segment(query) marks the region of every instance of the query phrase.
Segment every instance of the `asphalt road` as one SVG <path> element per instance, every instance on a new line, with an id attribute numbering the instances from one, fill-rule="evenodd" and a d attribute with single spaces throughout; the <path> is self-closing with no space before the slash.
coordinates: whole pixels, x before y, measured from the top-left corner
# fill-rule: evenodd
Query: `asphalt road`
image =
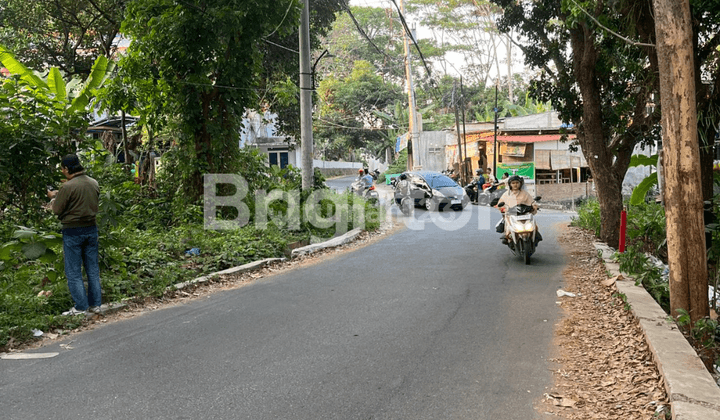
<path id="1" fill-rule="evenodd" d="M 560 286 L 565 257 L 556 244 L 554 223 L 570 219 L 566 213 L 543 211 L 538 219 L 545 238 L 529 267 L 500 245 L 494 230 L 488 230 L 497 219 L 490 208 L 470 206 L 463 212 L 430 213 L 417 208 L 412 222 L 395 234 L 368 246 L 260 280 L 244 287 L 160 310 L 73 336 L 70 350 L 55 343 L 35 352 L 60 351 L 58 357 L 38 360 L 0 360 L 0 412 L 3 419 L 396 419 L 540 419 L 533 407 L 552 384 L 551 368 L 553 326 L 559 315 L 555 292 Z M 468 220 L 446 221 L 464 215 Z"/>
<path id="2" fill-rule="evenodd" d="M 343 192 L 347 190 L 353 182 L 357 179 L 357 175 L 347 176 L 331 178 L 326 180 L 325 183 L 328 187 L 334 190 L 339 192 Z"/>

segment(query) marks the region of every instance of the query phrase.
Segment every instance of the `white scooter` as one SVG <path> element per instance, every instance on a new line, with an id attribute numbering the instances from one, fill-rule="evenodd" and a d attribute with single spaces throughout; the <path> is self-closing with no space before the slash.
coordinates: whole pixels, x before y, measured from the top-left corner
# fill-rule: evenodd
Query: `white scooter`
<path id="1" fill-rule="evenodd" d="M 510 233 L 507 244 L 515 256 L 519 256 L 524 259 L 525 264 L 530 264 L 530 257 L 535 251 L 537 242 L 536 237 L 539 241 L 541 237 L 537 231 L 537 227 L 533 213 L 533 207 L 522 204 L 506 209 L 504 213 L 504 222 L 507 227 L 503 229 Z M 505 203 L 499 202 L 497 207 L 503 207 Z"/>

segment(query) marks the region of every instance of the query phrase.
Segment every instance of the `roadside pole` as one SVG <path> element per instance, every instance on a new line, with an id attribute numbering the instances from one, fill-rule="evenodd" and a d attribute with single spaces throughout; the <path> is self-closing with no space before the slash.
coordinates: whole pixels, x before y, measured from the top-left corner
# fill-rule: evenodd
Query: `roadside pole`
<path id="1" fill-rule="evenodd" d="M 299 36 L 300 66 L 300 110 L 302 160 L 302 190 L 307 191 L 313 188 L 313 150 L 314 146 L 313 142 L 312 123 L 312 75 L 310 65 L 309 13 L 309 0 L 305 0 L 301 16 Z"/>

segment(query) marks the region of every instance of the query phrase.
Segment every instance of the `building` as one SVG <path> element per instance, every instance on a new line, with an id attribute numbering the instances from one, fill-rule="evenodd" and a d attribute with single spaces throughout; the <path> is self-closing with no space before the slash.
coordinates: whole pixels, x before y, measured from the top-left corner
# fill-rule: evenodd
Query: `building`
<path id="1" fill-rule="evenodd" d="M 546 113 L 516 117 L 508 117 L 498 121 L 497 134 L 492 123 L 473 123 L 465 125 L 465 135 L 458 138 L 456 131 L 452 130 L 446 146 L 446 160 L 448 167 L 457 162 L 460 155 L 467 164 L 471 174 L 480 167 L 500 179 L 504 173 L 522 175 L 531 194 L 542 195 L 545 201 L 562 201 L 595 194 L 592 184 L 588 184 L 590 172 L 582 152 L 571 147 L 575 138 L 572 128 L 564 126 L 554 110 Z"/>
<path id="2" fill-rule="evenodd" d="M 243 122 L 243 129 L 241 130 L 239 147 L 253 147 L 258 149 L 264 154 L 268 156 L 268 165 L 277 165 L 284 168 L 290 165 L 299 168 L 301 167 L 301 150 L 293 139 L 289 137 L 280 135 L 277 129 L 277 115 L 266 111 L 262 114 L 256 111 L 252 110 L 247 112 Z"/>

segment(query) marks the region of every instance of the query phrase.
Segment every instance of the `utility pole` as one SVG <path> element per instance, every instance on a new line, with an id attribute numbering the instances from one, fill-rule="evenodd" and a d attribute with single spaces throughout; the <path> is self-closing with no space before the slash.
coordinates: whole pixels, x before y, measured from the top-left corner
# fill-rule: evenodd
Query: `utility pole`
<path id="1" fill-rule="evenodd" d="M 417 121 L 414 90 L 412 77 L 412 73 L 410 49 L 407 30 L 403 29 L 404 50 L 405 56 L 407 87 L 408 91 L 409 111 L 409 133 L 410 137 L 408 141 L 411 146 L 412 154 L 408 154 L 408 170 L 412 170 L 416 167 L 421 166 L 420 156 L 418 147 L 419 129 Z M 404 16 L 405 14 L 404 4 L 402 0 L 399 0 L 400 13 Z"/>
<path id="2" fill-rule="evenodd" d="M 458 175 L 462 178 L 461 182 L 465 181 L 464 180 L 463 159 L 463 152 L 461 142 L 461 136 L 459 124 L 459 118 L 457 102 L 455 96 L 457 84 L 456 85 L 456 81 L 453 85 L 452 96 L 451 100 L 454 106 L 456 129 L 457 134 L 458 154 L 458 163 L 459 173 Z"/>
<path id="3" fill-rule="evenodd" d="M 703 203 L 701 176 L 697 163 L 701 159 L 698 143 L 695 74 L 693 64 L 692 20 L 689 0 L 654 0 L 656 43 L 659 71 L 660 92 L 662 111 L 663 161 L 665 180 L 665 204 L 669 273 L 670 315 L 675 318 L 681 314 L 677 310 L 686 310 L 689 314 L 692 325 L 709 314 L 707 258 L 704 236 Z"/>
<path id="4" fill-rule="evenodd" d="M 496 180 L 498 180 L 497 173 L 498 175 L 497 168 L 497 157 L 498 153 L 497 146 L 497 141 L 498 107 L 498 84 L 499 80 L 497 80 L 495 88 L 495 96 L 494 119 L 494 135 L 493 158 L 493 175 Z"/>
<path id="5" fill-rule="evenodd" d="M 301 159 L 302 165 L 302 190 L 306 191 L 312 189 L 314 172 L 313 163 L 313 151 L 314 145 L 312 127 L 312 91 L 313 93 L 312 74 L 310 63 L 309 14 L 309 0 L 305 0 L 303 6 L 301 17 L 299 36 L 300 68 L 300 107 L 301 139 L 302 155 Z"/>
<path id="6" fill-rule="evenodd" d="M 462 76 L 460 78 L 460 91 L 461 95 L 460 97 L 461 111 L 463 130 L 463 135 L 464 153 L 465 159 L 469 162 L 467 150 L 467 142 L 465 120 L 465 103 L 463 83 Z M 469 173 L 467 175 L 466 184 L 472 179 L 472 168 L 470 163 Z M 478 152 L 478 165 L 480 168 L 480 157 Z"/>

